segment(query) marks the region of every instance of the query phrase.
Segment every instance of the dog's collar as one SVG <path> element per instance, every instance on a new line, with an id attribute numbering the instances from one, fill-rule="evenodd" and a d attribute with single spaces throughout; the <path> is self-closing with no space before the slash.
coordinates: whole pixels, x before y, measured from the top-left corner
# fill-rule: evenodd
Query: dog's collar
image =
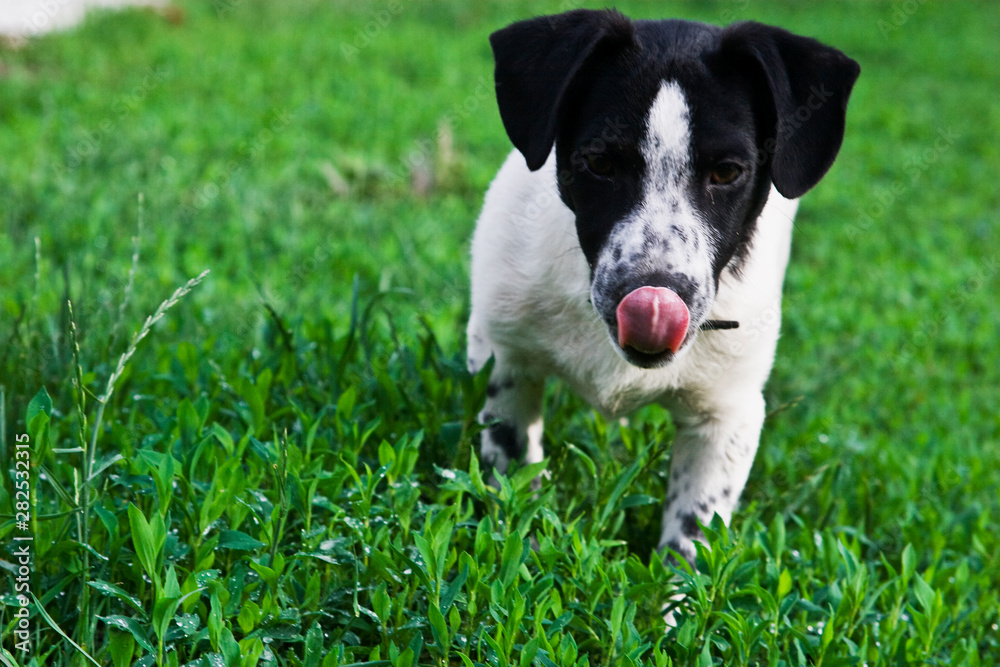
<path id="1" fill-rule="evenodd" d="M 724 330 L 735 329 L 739 327 L 739 321 L 723 320 L 706 320 L 700 327 L 701 330 Z"/>

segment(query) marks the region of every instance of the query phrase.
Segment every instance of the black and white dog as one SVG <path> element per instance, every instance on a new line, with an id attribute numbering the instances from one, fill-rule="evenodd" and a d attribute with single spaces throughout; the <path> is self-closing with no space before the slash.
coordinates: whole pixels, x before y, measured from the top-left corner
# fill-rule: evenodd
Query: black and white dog
<path id="1" fill-rule="evenodd" d="M 747 479 L 766 412 L 762 390 L 772 366 L 780 325 L 780 301 L 797 199 L 816 184 L 831 166 L 842 143 L 848 97 L 861 68 L 842 52 L 778 28 L 747 22 L 724 28 L 680 20 L 633 21 L 615 11 L 578 10 L 519 22 L 492 34 L 496 90 L 502 122 L 517 151 L 511 153 L 487 193 L 472 245 L 472 310 L 468 328 L 468 364 L 473 373 L 495 356 L 485 409 L 482 459 L 503 472 L 512 459 L 542 460 L 542 393 L 547 376 L 558 376 L 606 416 L 619 416 L 653 401 L 669 407 L 677 426 L 660 542 L 692 562 L 699 521 L 707 523 L 716 512 L 728 522 Z"/>

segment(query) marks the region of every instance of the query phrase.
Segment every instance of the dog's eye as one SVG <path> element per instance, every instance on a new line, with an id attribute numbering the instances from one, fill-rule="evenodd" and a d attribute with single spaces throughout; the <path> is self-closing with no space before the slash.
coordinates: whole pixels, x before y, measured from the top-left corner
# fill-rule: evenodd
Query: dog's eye
<path id="1" fill-rule="evenodd" d="M 731 184 L 737 180 L 742 173 L 742 169 L 737 164 L 731 163 L 721 163 L 712 168 L 709 175 L 710 182 L 715 185 L 726 185 Z"/>
<path id="2" fill-rule="evenodd" d="M 606 155 L 599 153 L 591 153 L 585 157 L 589 170 L 596 175 L 605 176 L 611 175 L 614 171 L 614 164 Z"/>

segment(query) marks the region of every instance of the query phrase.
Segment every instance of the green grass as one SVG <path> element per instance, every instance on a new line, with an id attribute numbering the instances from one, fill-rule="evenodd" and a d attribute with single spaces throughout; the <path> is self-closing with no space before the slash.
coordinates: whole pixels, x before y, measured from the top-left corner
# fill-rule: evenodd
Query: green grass
<path id="1" fill-rule="evenodd" d="M 520 17 L 570 7 L 567 2 L 257 2 L 184 3 L 167 17 L 143 10 L 95 16 L 79 29 L 0 49 L 0 444 L 5 472 L 0 490 L 0 627 L 6 664 L 58 665 L 153 665 L 883 665 L 1000 663 L 1000 400 L 998 211 L 1000 17 L 992 3 L 619 3 L 636 17 L 678 16 L 722 23 L 751 17 L 836 44 L 863 64 L 838 164 L 802 204 L 786 288 L 784 332 L 767 396 L 771 411 L 748 486 L 731 528 L 714 525 L 695 572 L 668 569 L 654 553 L 672 429 L 668 414 L 648 407 L 625 424 L 607 423 L 555 382 L 548 388 L 546 444 L 552 478 L 536 496 L 527 487 L 536 470 L 517 471 L 497 492 L 484 487 L 474 454 L 485 381 L 463 371 L 469 241 L 483 192 L 509 148 L 492 99 L 488 32 Z M 32 552 L 29 654 L 17 650 L 17 447 L 30 436 Z M 177 288 L 207 269 L 212 272 L 143 330 L 143 323 Z M 679 627 L 665 629 L 659 605 L 682 592 Z"/>

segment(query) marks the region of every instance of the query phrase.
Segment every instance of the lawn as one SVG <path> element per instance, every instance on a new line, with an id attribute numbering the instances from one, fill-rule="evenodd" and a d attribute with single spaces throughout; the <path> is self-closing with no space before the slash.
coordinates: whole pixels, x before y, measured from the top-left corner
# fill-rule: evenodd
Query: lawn
<path id="1" fill-rule="evenodd" d="M 604 421 L 557 382 L 547 387 L 546 443 L 552 480 L 531 494 L 532 467 L 515 472 L 496 491 L 485 486 L 474 452 L 486 379 L 463 370 L 469 241 L 485 187 L 509 150 L 493 97 L 489 32 L 519 18 L 578 6 L 572 2 L 478 2 L 186 0 L 167 10 L 97 14 L 76 30 L 0 47 L 0 455 L 5 473 L 0 484 L 0 663 L 23 665 L 491 665 L 1000 665 L 1000 308 L 1000 187 L 1000 106 L 1000 13 L 992 2 L 619 2 L 632 17 L 684 17 L 719 23 L 752 18 L 813 36 L 842 49 L 862 64 L 839 162 L 799 208 L 776 368 L 766 390 L 770 413 L 748 486 L 730 529 L 714 523 L 696 571 L 666 567 L 654 552 L 673 429 L 667 412 L 647 407 L 623 423 Z M 674 593 L 685 594 L 677 626 L 666 628 L 659 607 Z"/>

